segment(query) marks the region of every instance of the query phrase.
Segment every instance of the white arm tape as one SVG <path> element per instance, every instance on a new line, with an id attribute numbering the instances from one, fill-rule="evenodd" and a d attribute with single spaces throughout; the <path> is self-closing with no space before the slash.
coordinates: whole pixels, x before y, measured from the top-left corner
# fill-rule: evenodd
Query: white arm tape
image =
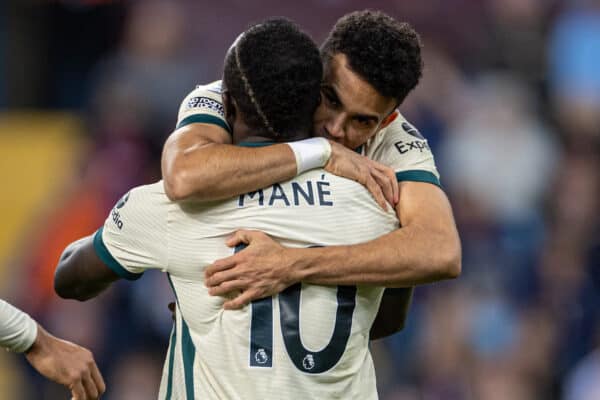
<path id="1" fill-rule="evenodd" d="M 327 163 L 331 155 L 331 146 L 328 140 L 324 138 L 318 137 L 292 142 L 287 142 L 294 153 L 296 159 L 297 171 L 297 175 L 311 169 L 322 167 Z"/>
<path id="2" fill-rule="evenodd" d="M 4 347 L 14 352 L 23 352 L 29 349 L 35 341 L 37 336 L 37 324 L 29 315 L 6 302 L 0 299 L 0 346 Z"/>

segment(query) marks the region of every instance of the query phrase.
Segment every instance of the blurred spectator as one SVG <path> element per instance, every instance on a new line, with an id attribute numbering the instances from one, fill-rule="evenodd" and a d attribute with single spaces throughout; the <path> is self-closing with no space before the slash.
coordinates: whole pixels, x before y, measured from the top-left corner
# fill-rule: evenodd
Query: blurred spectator
<path id="1" fill-rule="evenodd" d="M 539 88 L 545 78 L 545 45 L 544 47 L 547 16 L 552 10 L 552 4 L 557 2 L 550 0 L 488 0 L 487 5 L 487 13 L 491 22 L 490 27 L 491 45 L 486 48 L 489 66 L 509 71 L 514 74 L 534 88 Z"/>
<path id="2" fill-rule="evenodd" d="M 597 349 L 579 362 L 574 370 L 570 373 L 566 379 L 563 400 L 595 400 L 600 399 L 600 379 L 597 378 L 600 376 L 600 349 Z"/>
<path id="3" fill-rule="evenodd" d="M 540 208 L 552 180 L 559 153 L 551 130 L 535 114 L 535 103 L 526 85 L 509 75 L 488 75 L 481 76 L 469 92 L 468 106 L 457 115 L 440 148 L 438 159 L 444 182 L 454 201 L 456 214 L 463 241 L 463 258 L 465 277 L 473 273 L 490 287 L 500 286 L 509 293 L 520 298 L 526 297 L 532 276 L 533 263 L 543 236 L 543 216 Z"/>
<path id="4" fill-rule="evenodd" d="M 109 378 L 112 386 L 108 388 L 110 399 L 135 400 L 145 400 L 155 398 L 157 395 L 162 374 L 162 362 L 164 358 L 165 349 L 142 349 L 133 351 L 125 352 L 117 358 L 116 363 L 117 366 Z"/>
<path id="5" fill-rule="evenodd" d="M 571 141 L 581 147 L 592 141 L 598 144 L 600 140 L 600 2 L 596 0 L 584 0 L 575 2 L 568 2 L 568 8 L 557 20 L 552 30 L 548 45 L 549 53 L 550 84 L 557 116 L 562 128 L 569 136 Z"/>
<path id="6" fill-rule="evenodd" d="M 92 78 L 93 86 L 91 94 L 91 129 L 112 140 L 121 135 L 137 137 L 146 141 L 150 144 L 154 154 L 159 154 L 165 139 L 174 128 L 179 105 L 184 96 L 197 84 L 206 82 L 210 79 L 200 65 L 193 67 L 185 51 L 188 40 L 185 29 L 185 11 L 180 3 L 166 0 L 153 0 L 142 2 L 134 2 L 131 7 L 123 41 L 117 53 L 100 62 Z"/>
<path id="7" fill-rule="evenodd" d="M 495 222 L 521 222 L 537 216 L 542 197 L 549 185 L 557 159 L 557 148 L 551 131 L 535 115 L 535 105 L 523 84 L 509 76 L 488 76 L 481 77 L 470 93 L 472 108 L 463 111 L 463 118 L 457 121 L 449 132 L 439 154 L 441 168 L 444 172 L 445 180 L 455 194 L 481 208 L 482 217 Z"/>

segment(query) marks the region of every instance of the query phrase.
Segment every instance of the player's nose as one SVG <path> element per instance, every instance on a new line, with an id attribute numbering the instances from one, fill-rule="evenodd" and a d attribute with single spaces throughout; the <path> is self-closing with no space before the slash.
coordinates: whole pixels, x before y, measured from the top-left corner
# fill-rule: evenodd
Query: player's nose
<path id="1" fill-rule="evenodd" d="M 328 121 L 329 122 L 325 125 L 325 129 L 328 135 L 335 139 L 339 139 L 343 138 L 345 134 L 344 129 L 344 122 L 345 118 L 342 113 L 335 117 Z"/>

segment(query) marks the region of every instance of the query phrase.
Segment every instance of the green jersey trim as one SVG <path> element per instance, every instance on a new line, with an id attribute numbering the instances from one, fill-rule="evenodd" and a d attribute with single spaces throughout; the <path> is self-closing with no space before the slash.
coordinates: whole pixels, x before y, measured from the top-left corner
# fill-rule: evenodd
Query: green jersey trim
<path id="1" fill-rule="evenodd" d="M 194 400 L 195 397 L 194 392 L 193 368 L 195 357 L 195 346 L 190 335 L 188 327 L 182 315 L 181 319 L 182 323 L 181 337 L 182 345 L 182 353 L 184 373 L 184 377 L 186 392 L 186 400 Z M 179 302 L 176 291 L 171 278 L 170 274 L 167 273 L 168 281 L 176 298 L 177 306 Z M 169 373 L 171 377 L 171 366 L 170 366 Z M 169 356 L 172 357 L 172 352 Z M 168 396 L 166 400 L 169 400 Z"/>
<path id="2" fill-rule="evenodd" d="M 182 317 L 182 350 L 184 373 L 186 392 L 187 400 L 194 400 L 194 385 L 193 368 L 195 356 L 195 345 L 194 345 L 189 332 L 189 329 L 184 319 Z"/>
<path id="3" fill-rule="evenodd" d="M 428 171 L 420 170 L 410 170 L 408 171 L 396 172 L 396 177 L 398 182 L 405 181 L 424 182 L 433 184 L 441 188 L 441 184 L 437 176 L 432 173 Z"/>
<path id="4" fill-rule="evenodd" d="M 177 125 L 176 129 L 180 128 L 193 123 L 203 123 L 216 125 L 224 129 L 230 134 L 232 133 L 227 123 L 221 119 L 217 117 L 211 115 L 205 114 L 195 114 L 185 118 Z"/>
<path id="5" fill-rule="evenodd" d="M 275 142 L 271 141 L 266 141 L 262 142 L 241 142 L 237 144 L 238 146 L 243 147 L 263 147 L 271 145 L 276 144 Z"/>
<path id="6" fill-rule="evenodd" d="M 166 391 L 165 400 L 171 400 L 173 379 L 174 359 L 177 335 L 176 334 L 176 324 L 174 324 L 170 339 L 169 360 L 169 365 L 167 381 L 167 387 Z"/>
<path id="7" fill-rule="evenodd" d="M 112 256 L 107 248 L 103 242 L 102 237 L 103 227 L 101 227 L 96 233 L 93 240 L 93 244 L 97 255 L 108 267 L 120 277 L 129 280 L 136 280 L 140 278 L 144 273 L 133 273 L 127 270 Z"/>

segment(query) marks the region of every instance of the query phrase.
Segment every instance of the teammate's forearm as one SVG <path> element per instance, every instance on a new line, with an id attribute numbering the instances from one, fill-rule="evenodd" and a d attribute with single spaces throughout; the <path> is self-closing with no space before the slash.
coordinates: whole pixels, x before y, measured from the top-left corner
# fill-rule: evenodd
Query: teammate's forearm
<path id="1" fill-rule="evenodd" d="M 179 152 L 163 163 L 163 173 L 165 180 L 165 186 L 170 197 L 174 200 L 190 199 L 207 201 L 223 199 L 262 188 L 271 184 L 293 178 L 296 174 L 297 168 L 294 154 L 288 145 L 284 144 L 255 148 L 241 147 L 224 144 L 210 144 L 196 148 L 190 148 Z"/>
<path id="2" fill-rule="evenodd" d="M 345 285 L 366 284 L 390 287 L 404 287 L 457 277 L 460 272 L 460 246 L 450 235 L 412 228 L 402 228 L 367 243 L 348 246 L 336 246 L 306 249 L 288 249 L 294 262 L 292 266 L 294 281 L 303 281 L 308 283 L 326 285 Z"/>

